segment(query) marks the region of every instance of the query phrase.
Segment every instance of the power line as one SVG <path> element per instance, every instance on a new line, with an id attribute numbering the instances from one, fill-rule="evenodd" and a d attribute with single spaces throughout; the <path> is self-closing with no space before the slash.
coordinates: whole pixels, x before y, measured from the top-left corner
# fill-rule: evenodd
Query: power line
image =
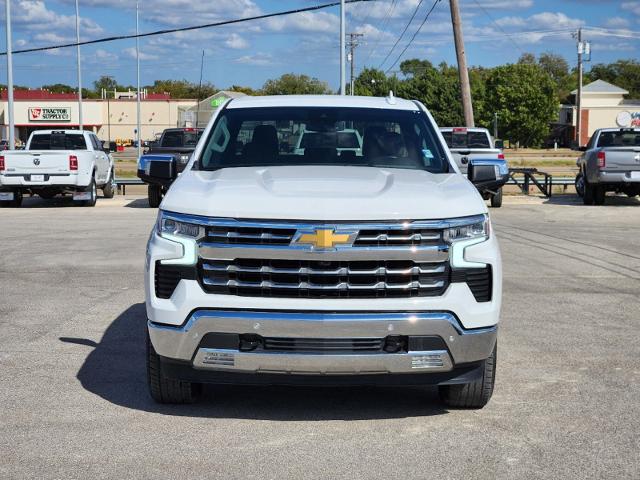
<path id="1" fill-rule="evenodd" d="M 411 24 L 417 13 L 424 0 L 420 0 L 413 13 L 409 21 L 396 41 L 389 52 L 387 54 L 384 59 L 380 64 L 378 68 L 381 69 L 384 64 L 403 37 L 407 30 Z"/>
<path id="2" fill-rule="evenodd" d="M 512 38 L 510 34 L 505 31 L 494 19 L 478 0 L 473 0 L 474 2 L 484 13 L 491 21 L 504 35 L 508 37 L 517 49 L 524 53 L 524 51 L 518 43 Z"/>
<path id="3" fill-rule="evenodd" d="M 333 2 L 302 8 L 259 15 L 255 16 L 229 20 L 193 26 L 170 29 L 159 30 L 140 34 L 125 35 L 108 37 L 80 42 L 75 42 L 45 47 L 41 47 L 18 50 L 12 50 L 13 54 L 37 52 L 77 46 L 97 44 L 115 41 L 155 36 L 172 33 L 190 31 L 221 26 L 242 23 L 248 21 L 260 20 L 265 19 L 324 9 L 341 5 L 341 1 L 333 1 Z M 375 1 L 376 0 L 345 0 L 346 4 Z M 7 52 L 0 52 L 0 56 L 6 56 Z"/>
<path id="4" fill-rule="evenodd" d="M 391 70 L 397 63 L 415 39 L 422 28 L 427 21 L 430 15 L 434 10 L 437 5 L 441 0 L 435 0 L 432 6 L 425 16 L 422 22 L 418 28 L 414 33 L 412 37 L 405 47 L 393 63 L 385 72 L 385 74 Z"/>
<path id="5" fill-rule="evenodd" d="M 397 4 L 397 0 L 392 0 L 390 7 L 385 16 L 381 25 L 379 24 L 378 32 L 381 32 L 377 39 L 375 44 L 372 49 L 371 48 L 367 57 L 363 63 L 364 66 L 368 61 L 373 53 L 379 45 L 382 38 L 382 34 L 384 30 L 387 26 L 389 22 Z"/>

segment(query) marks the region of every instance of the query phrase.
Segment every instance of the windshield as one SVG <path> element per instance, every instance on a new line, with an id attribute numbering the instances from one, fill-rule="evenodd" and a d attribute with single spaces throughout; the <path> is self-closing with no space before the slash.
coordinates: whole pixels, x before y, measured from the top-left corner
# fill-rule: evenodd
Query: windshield
<path id="1" fill-rule="evenodd" d="M 29 148 L 31 150 L 87 150 L 87 146 L 83 135 L 79 133 L 77 134 L 66 134 L 62 132 L 59 133 L 55 132 L 50 134 L 36 134 L 32 137 Z"/>
<path id="2" fill-rule="evenodd" d="M 202 133 L 202 130 L 194 131 L 196 130 L 176 130 L 172 131 L 166 131 L 162 138 L 161 147 L 174 147 L 178 148 L 187 147 L 195 147 Z"/>
<path id="3" fill-rule="evenodd" d="M 468 148 L 491 148 L 489 137 L 485 132 L 479 131 L 481 132 L 467 131 L 465 128 L 460 131 L 443 131 L 442 134 L 449 148 L 461 149 Z"/>
<path id="4" fill-rule="evenodd" d="M 231 167 L 312 165 L 364 166 L 426 170 L 434 173 L 448 172 L 448 163 L 444 152 L 427 117 L 422 111 L 358 108 L 308 107 L 271 107 L 227 109 L 218 117 L 200 160 L 199 169 L 208 170 Z"/>
<path id="5" fill-rule="evenodd" d="M 640 146 L 640 130 L 636 131 L 630 130 L 628 131 L 619 131 L 611 132 L 613 131 L 602 132 L 598 140 L 598 147 L 635 147 Z"/>

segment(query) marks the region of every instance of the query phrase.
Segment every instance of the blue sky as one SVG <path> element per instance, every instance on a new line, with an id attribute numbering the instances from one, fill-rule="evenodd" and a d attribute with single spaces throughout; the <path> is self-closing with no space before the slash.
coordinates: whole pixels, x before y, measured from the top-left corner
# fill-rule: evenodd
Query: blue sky
<path id="1" fill-rule="evenodd" d="M 198 80 L 201 54 L 205 51 L 204 78 L 221 88 L 235 84 L 259 87 L 267 80 L 289 72 L 302 73 L 320 78 L 336 89 L 338 80 L 339 34 L 339 9 L 332 8 L 320 11 L 141 40 L 142 83 L 147 84 L 156 79 L 179 79 Z M 516 61 L 522 52 L 540 53 L 548 51 L 564 55 L 571 65 L 575 65 L 575 42 L 570 35 L 580 26 L 584 27 L 584 38 L 592 41 L 593 62 L 609 62 L 621 58 L 637 58 L 640 47 L 640 0 L 460 0 L 468 62 L 473 65 L 491 66 Z M 435 0 L 423 0 L 413 22 L 386 62 L 382 63 L 421 0 L 379 0 L 347 6 L 347 31 L 365 33 L 356 52 L 356 71 L 368 66 L 394 71 L 393 63 L 412 37 Z M 324 3 L 320 0 L 140 0 L 141 32 L 211 22 Z M 75 37 L 74 0 L 11 0 L 14 49 L 44 46 L 73 41 Z M 53 83 L 76 84 L 75 48 L 47 52 L 14 55 L 14 82 L 32 87 Z M 92 39 L 120 34 L 135 32 L 135 3 L 131 0 L 80 0 L 82 39 Z M 135 83 L 135 52 L 133 39 L 83 47 L 83 78 L 86 86 L 101 75 L 113 75 L 121 84 Z M 441 0 L 402 58 L 426 58 L 434 63 L 455 61 L 448 0 Z M 3 59 L 0 63 L 0 82 L 6 82 L 6 64 Z"/>

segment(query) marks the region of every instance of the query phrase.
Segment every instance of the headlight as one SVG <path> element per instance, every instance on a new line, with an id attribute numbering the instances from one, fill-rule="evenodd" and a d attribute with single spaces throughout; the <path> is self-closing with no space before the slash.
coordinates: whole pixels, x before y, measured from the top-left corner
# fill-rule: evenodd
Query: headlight
<path id="1" fill-rule="evenodd" d="M 486 215 L 483 220 L 478 222 L 466 225 L 456 226 L 444 230 L 444 239 L 448 244 L 456 241 L 472 239 L 481 239 L 489 237 L 490 229 L 490 225 L 488 217 Z"/>
<path id="2" fill-rule="evenodd" d="M 200 226 L 168 218 L 164 212 L 160 212 L 158 217 L 157 226 L 157 233 L 161 236 L 172 235 L 191 238 L 196 238 L 200 236 Z"/>
<path id="3" fill-rule="evenodd" d="M 188 163 L 190 156 L 188 155 L 182 154 L 184 155 L 180 155 L 180 159 L 181 163 Z"/>

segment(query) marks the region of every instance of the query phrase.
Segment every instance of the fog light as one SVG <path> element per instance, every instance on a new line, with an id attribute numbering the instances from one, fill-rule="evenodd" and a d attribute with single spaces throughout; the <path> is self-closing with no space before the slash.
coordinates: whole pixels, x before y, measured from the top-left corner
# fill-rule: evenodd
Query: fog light
<path id="1" fill-rule="evenodd" d="M 384 351 L 388 353 L 397 353 L 401 351 L 406 351 L 406 346 L 407 344 L 406 337 L 400 336 L 389 336 L 385 338 Z"/>

